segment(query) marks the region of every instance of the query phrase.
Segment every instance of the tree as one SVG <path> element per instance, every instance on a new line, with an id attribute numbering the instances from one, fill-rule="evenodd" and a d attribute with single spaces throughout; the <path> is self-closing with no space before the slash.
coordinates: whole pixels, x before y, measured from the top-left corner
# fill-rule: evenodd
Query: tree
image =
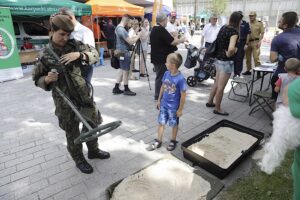
<path id="1" fill-rule="evenodd" d="M 177 7 L 176 4 L 177 6 L 177 1 L 175 0 L 173 0 L 173 10 L 176 10 L 177 12 Z"/>
<path id="2" fill-rule="evenodd" d="M 228 0 L 212 0 L 211 7 L 212 14 L 213 13 L 217 15 L 219 15 L 223 14 L 226 9 L 226 8 L 228 4 Z"/>

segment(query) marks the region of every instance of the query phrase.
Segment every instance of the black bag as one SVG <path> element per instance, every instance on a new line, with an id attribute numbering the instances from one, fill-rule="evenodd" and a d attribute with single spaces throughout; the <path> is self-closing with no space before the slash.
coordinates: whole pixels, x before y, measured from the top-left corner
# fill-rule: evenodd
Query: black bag
<path id="1" fill-rule="evenodd" d="M 195 67 L 197 63 L 197 61 L 199 57 L 199 51 L 195 46 L 191 45 L 189 45 L 187 56 L 185 61 L 184 66 L 189 69 Z"/>
<path id="2" fill-rule="evenodd" d="M 116 40 L 115 38 L 114 43 L 113 54 L 111 60 L 111 67 L 115 69 L 119 69 L 120 67 L 120 63 L 118 57 L 114 55 L 116 54 L 114 52 L 116 48 L 116 41 L 117 37 L 116 35 L 116 31 L 118 27 L 117 27 L 115 31 L 115 36 Z"/>
<path id="3" fill-rule="evenodd" d="M 120 67 L 119 59 L 115 56 L 113 55 L 111 59 L 111 67 L 115 69 L 119 69 Z"/>
<path id="4" fill-rule="evenodd" d="M 208 48 L 207 48 L 205 53 L 206 55 L 207 56 L 212 58 L 216 57 L 217 45 L 217 39 L 212 43 L 211 44 Z"/>

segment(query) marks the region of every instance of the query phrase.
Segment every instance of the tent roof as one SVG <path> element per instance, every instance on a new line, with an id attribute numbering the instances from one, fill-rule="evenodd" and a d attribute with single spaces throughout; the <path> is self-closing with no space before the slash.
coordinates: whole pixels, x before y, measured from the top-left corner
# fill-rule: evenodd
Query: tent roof
<path id="1" fill-rule="evenodd" d="M 123 16 L 124 14 L 128 14 L 134 16 L 143 16 L 144 14 L 144 8 L 139 6 L 134 5 L 124 1 L 125 0 L 90 0 L 85 4 L 91 5 L 92 7 L 92 15 L 107 16 Z"/>
<path id="2" fill-rule="evenodd" d="M 74 14 L 77 16 L 87 15 L 91 15 L 91 9 L 90 5 L 85 4 L 76 2 L 69 0 L 15 0 L 0 0 L 0 7 L 9 7 L 12 15 L 15 16 L 49 16 L 54 13 L 58 11 L 59 9 L 63 7 L 67 7 L 73 10 Z"/>

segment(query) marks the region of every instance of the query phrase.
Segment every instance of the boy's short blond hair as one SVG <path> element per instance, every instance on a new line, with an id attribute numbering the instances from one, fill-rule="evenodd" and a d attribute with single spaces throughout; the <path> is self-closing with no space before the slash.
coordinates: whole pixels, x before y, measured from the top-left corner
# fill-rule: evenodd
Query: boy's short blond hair
<path id="1" fill-rule="evenodd" d="M 177 53 L 172 53 L 170 54 L 169 54 L 167 58 L 168 60 L 171 64 L 175 64 L 175 65 L 177 68 L 178 69 L 181 65 L 183 61 L 181 54 Z"/>
<path id="2" fill-rule="evenodd" d="M 287 72 L 298 72 L 300 69 L 300 60 L 296 58 L 290 58 L 286 60 L 285 64 L 285 68 Z"/>

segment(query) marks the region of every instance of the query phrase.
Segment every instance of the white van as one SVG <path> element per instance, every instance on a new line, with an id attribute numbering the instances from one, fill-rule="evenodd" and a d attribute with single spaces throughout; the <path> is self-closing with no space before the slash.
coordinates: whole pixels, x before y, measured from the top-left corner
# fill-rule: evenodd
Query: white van
<path id="1" fill-rule="evenodd" d="M 23 37 L 27 37 L 31 38 L 30 42 L 34 45 L 35 49 L 39 50 L 40 49 L 44 47 L 48 44 L 49 40 L 49 30 L 44 26 L 36 22 L 28 21 L 13 21 L 13 25 L 17 43 L 18 49 L 20 49 L 23 44 Z"/>

